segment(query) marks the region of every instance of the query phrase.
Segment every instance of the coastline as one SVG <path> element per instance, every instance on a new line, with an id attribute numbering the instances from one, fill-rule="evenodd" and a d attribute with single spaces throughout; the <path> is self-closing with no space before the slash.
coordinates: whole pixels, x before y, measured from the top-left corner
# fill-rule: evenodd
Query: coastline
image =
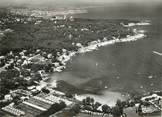
<path id="1" fill-rule="evenodd" d="M 11 71 L 20 73 L 16 76 L 19 77 L 24 78 L 24 82 L 26 82 L 30 85 L 34 85 L 31 81 L 36 81 L 38 86 L 42 84 L 39 84 L 39 80 L 53 85 L 56 87 L 57 80 L 53 83 L 50 82 L 48 77 L 51 73 L 62 72 L 66 67 L 67 62 L 74 56 L 81 53 L 84 53 L 96 50 L 100 47 L 117 43 L 135 41 L 145 37 L 144 31 L 131 30 L 133 28 L 124 27 L 119 23 L 124 22 L 127 24 L 132 21 L 122 20 L 116 21 L 112 21 L 98 20 L 81 19 L 71 20 L 72 19 L 66 20 L 60 20 L 52 21 L 48 19 L 49 23 L 46 22 L 47 19 L 27 19 L 27 17 L 15 16 L 11 17 L 5 17 L 9 20 L 8 22 L 4 22 L 4 26 L 8 26 L 9 24 L 7 24 L 11 18 L 15 20 L 10 22 L 10 27 L 14 32 L 5 36 L 8 38 L 2 43 L 6 43 L 6 45 L 1 49 L 5 51 L 1 53 L 2 57 L 2 63 L 1 67 L 0 71 L 4 71 L 5 75 L 10 69 L 14 69 Z M 28 37 L 23 40 L 18 40 L 25 34 L 27 28 L 26 27 L 28 23 L 30 24 L 28 28 L 34 28 L 43 29 L 37 32 L 40 41 L 36 40 L 35 42 L 32 42 L 30 37 L 35 36 L 34 33 Z M 42 31 L 44 31 L 46 30 L 50 36 L 48 44 L 44 39 L 43 41 Z M 62 36 L 59 36 L 65 31 L 70 30 L 70 33 L 67 33 Z M 14 39 L 13 44 L 6 40 L 8 39 Z M 8 44 L 13 45 L 11 50 L 7 48 Z M 24 70 L 28 74 L 19 74 Z M 58 35 L 54 35 L 59 31 L 63 30 Z M 19 31 L 18 29 L 24 27 L 23 31 Z M 56 40 L 52 40 L 54 36 L 57 36 Z M 40 77 L 36 78 L 34 77 L 38 74 Z M 19 83 L 18 86 L 22 86 L 22 83 Z M 77 27 L 74 27 L 75 23 L 77 23 Z M 41 23 L 34 24 L 38 21 Z M 48 32 L 51 27 L 52 31 Z M 8 90 L 15 89 L 13 88 L 9 88 Z M 49 27 L 44 29 L 44 26 Z M 31 40 L 25 41 L 29 38 Z M 96 26 L 99 28 L 96 30 Z M 111 32 L 111 30 L 116 32 Z M 13 83 L 15 87 L 17 86 Z M 18 34 L 21 32 L 21 35 Z M 33 46 L 37 45 L 38 47 Z M 71 31 L 75 31 L 74 33 Z M 81 33 L 81 35 L 77 34 Z M 31 45 L 31 47 L 27 45 Z M 66 40 L 69 39 L 70 41 Z M 42 41 L 42 43 L 39 42 Z M 21 43 L 25 42 L 27 43 Z M 15 80 L 11 78 L 14 81 Z"/>
<path id="2" fill-rule="evenodd" d="M 63 70 L 66 69 L 66 65 L 68 61 L 72 59 L 72 57 L 78 55 L 76 54 L 91 52 L 95 50 L 97 50 L 101 47 L 102 47 L 115 44 L 118 43 L 124 43 L 131 42 L 146 38 L 148 36 L 145 34 L 145 30 L 138 30 L 134 29 L 134 31 L 133 29 L 134 35 L 130 36 L 131 35 L 127 35 L 127 37 L 119 39 L 117 38 L 115 38 L 112 40 L 103 39 L 103 41 L 99 40 L 97 41 L 93 41 L 88 44 L 88 46 L 85 46 L 85 47 L 80 44 L 77 44 L 81 47 L 76 51 L 71 51 L 67 52 L 69 53 L 69 55 L 63 54 L 59 56 L 59 58 L 63 58 L 65 59 L 60 59 L 60 63 L 61 61 L 63 65 L 62 67 L 58 66 L 60 67 L 56 68 L 56 72 L 61 72 L 65 71 Z M 51 85 L 55 85 L 57 88 L 57 81 L 55 78 L 54 81 L 53 79 L 51 83 L 50 81 L 52 80 L 49 80 L 49 81 Z M 79 98 L 81 97 L 79 96 L 84 97 L 84 95 L 90 95 L 88 94 L 82 94 L 77 96 L 79 97 L 77 98 Z M 138 23 L 138 25 L 135 26 L 139 26 L 139 24 L 142 26 L 145 26 L 145 23 L 140 23 L 142 24 Z M 62 68 L 63 67 L 64 69 L 59 69 Z M 55 72 L 53 73 L 54 75 L 55 73 Z M 150 23 L 149 25 L 151 25 Z M 130 27 L 132 27 L 131 25 Z"/>
<path id="3" fill-rule="evenodd" d="M 66 69 L 66 65 L 68 61 L 72 59 L 72 57 L 78 54 L 83 53 L 91 52 L 95 50 L 97 50 L 101 47 L 102 47 L 115 44 L 118 43 L 123 43 L 136 41 L 144 38 L 147 37 L 144 33 L 146 32 L 144 31 L 138 30 L 134 30 L 134 35 L 130 36 L 131 35 L 127 35 L 127 37 L 119 39 L 117 38 L 112 39 L 114 40 L 110 40 L 104 39 L 104 41 L 99 40 L 97 41 L 93 41 L 86 46 L 85 47 L 80 44 L 79 45 L 80 47 L 76 52 L 74 51 L 69 52 L 69 55 L 64 54 L 59 56 L 59 58 L 61 58 L 65 58 L 61 60 L 61 59 L 60 60 L 64 66 L 56 68 L 56 72 L 62 72 L 64 71 L 59 68 L 65 67 L 63 68 Z M 81 95 L 76 95 L 77 100 L 78 99 L 81 99 L 90 94 L 83 94 Z M 53 80 L 53 82 L 49 84 L 53 85 L 54 84 L 57 88 L 57 80 Z M 113 107 L 113 103 L 114 104 L 116 100 L 113 100 L 115 101 L 111 104 Z M 92 95 L 95 96 L 95 95 L 96 94 Z"/>
<path id="4" fill-rule="evenodd" d="M 64 68 L 66 68 L 66 64 L 71 58 L 77 54 L 89 52 L 96 50 L 100 47 L 106 46 L 118 43 L 123 43 L 136 41 L 144 38 L 148 36 L 145 35 L 145 31 L 141 30 L 134 30 L 134 35 L 130 36 L 131 35 L 127 35 L 127 37 L 119 39 L 117 38 L 112 39 L 114 40 L 107 40 L 106 38 L 101 41 L 102 40 L 94 41 L 91 42 L 87 45 L 89 46 L 83 46 L 79 43 L 77 43 L 77 44 L 79 48 L 77 51 L 68 51 L 68 56 L 65 51 L 62 55 L 61 55 L 58 57 L 60 61 L 61 63 L 62 61 L 63 66 L 59 66 L 56 68 L 55 68 L 54 72 L 61 72 L 63 71 L 62 68 L 66 69 Z M 143 23 L 140 24 L 143 25 Z"/>
<path id="5" fill-rule="evenodd" d="M 52 67 L 50 67 L 54 70 L 53 71 L 52 73 L 61 72 L 65 69 L 66 69 L 67 62 L 72 59 L 72 57 L 78 54 L 83 53 L 90 52 L 94 50 L 96 50 L 100 47 L 110 45 L 117 43 L 130 42 L 145 38 L 146 36 L 144 31 L 141 31 L 133 30 L 134 35 L 128 35 L 124 38 L 121 38 L 121 39 L 113 37 L 113 39 L 112 40 L 108 40 L 105 36 L 103 39 L 103 40 L 92 41 L 88 43 L 88 46 L 84 46 L 80 43 L 73 43 L 79 48 L 76 51 L 72 50 L 73 51 L 69 51 L 63 48 L 62 47 L 62 52 L 60 51 L 56 52 L 56 58 L 57 62 L 52 62 L 51 64 L 55 65 Z M 43 83 L 44 81 L 43 86 L 45 82 L 46 85 L 48 85 L 48 84 L 56 88 L 57 86 L 57 82 L 56 80 L 52 82 L 50 81 L 52 80 L 45 81 L 48 79 L 46 78 L 50 79 L 50 78 L 46 77 L 45 79 L 40 80 L 38 83 L 38 87 L 40 86 L 41 88 L 42 84 L 42 81 Z M 26 64 L 30 63 L 30 59 L 28 60 L 29 59 L 25 56 L 24 56 L 24 52 L 22 52 L 23 56 L 22 57 L 28 59 L 25 61 L 24 61 L 22 65 L 25 64 Z M 39 59 L 41 60 L 39 61 L 44 61 L 45 63 L 46 59 L 43 57 Z M 49 59 L 52 55 L 49 54 Z M 41 73 L 41 77 L 43 74 L 45 73 Z M 50 75 L 50 73 L 47 74 Z M 35 56 L 37 56 L 36 54 Z"/>
<path id="6" fill-rule="evenodd" d="M 137 23 L 128 23 L 127 25 L 123 24 L 121 24 L 125 27 L 129 27 L 140 26 L 146 26 L 150 25 L 150 22 L 152 21 L 147 20 L 146 21 L 142 21 Z"/>

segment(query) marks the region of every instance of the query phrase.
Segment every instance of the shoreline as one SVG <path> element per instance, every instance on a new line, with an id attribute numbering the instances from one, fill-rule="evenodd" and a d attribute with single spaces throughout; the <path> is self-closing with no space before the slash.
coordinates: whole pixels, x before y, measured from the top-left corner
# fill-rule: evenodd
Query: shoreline
<path id="1" fill-rule="evenodd" d="M 94 99 L 102 104 L 107 104 L 112 107 L 115 106 L 116 101 L 119 99 L 123 101 L 125 101 L 129 99 L 130 98 L 128 94 L 126 93 L 127 94 L 123 94 L 119 92 L 112 91 L 106 90 L 108 91 L 104 90 L 106 91 L 102 91 L 102 95 L 91 94 L 87 94 L 75 95 L 75 98 L 80 101 L 81 101 L 87 97 L 93 97 Z"/>
<path id="2" fill-rule="evenodd" d="M 122 23 L 122 24 L 124 27 L 128 27 L 141 26 L 146 26 L 151 25 L 150 22 L 152 21 L 147 20 L 146 21 L 142 21 L 137 23 L 129 23 L 126 25 Z"/>
<path id="3" fill-rule="evenodd" d="M 50 78 L 46 81 L 45 82 L 51 86 L 54 86 L 56 89 L 58 86 L 58 82 L 59 80 L 52 77 L 55 73 L 59 73 L 63 72 L 66 68 L 68 66 L 66 66 L 68 62 L 72 59 L 72 57 L 76 56 L 77 54 L 81 54 L 94 51 L 94 50 L 98 50 L 101 46 L 102 47 L 115 44 L 118 43 L 123 43 L 136 41 L 142 39 L 143 39 L 148 36 L 146 34 L 145 36 L 145 31 L 135 30 L 134 31 L 134 35 L 130 36 L 131 35 L 127 35 L 127 37 L 120 39 L 115 38 L 112 40 L 106 40 L 106 39 L 103 41 L 99 40 L 97 41 L 93 41 L 88 44 L 89 45 L 85 47 L 79 44 L 80 46 L 80 48 L 76 51 L 68 51 L 69 54 L 67 56 L 66 52 L 61 55 L 58 57 L 60 62 L 62 63 L 62 66 L 57 66 L 59 67 L 53 68 L 55 69 L 53 73 L 49 74 Z M 84 93 L 87 94 L 88 96 L 88 93 Z"/>
<path id="4" fill-rule="evenodd" d="M 97 41 L 93 41 L 88 44 L 88 46 L 83 46 L 79 43 L 77 43 L 77 44 L 79 48 L 77 51 L 68 51 L 68 53 L 70 54 L 66 55 L 66 52 L 59 56 L 58 58 L 63 65 L 64 66 L 57 66 L 59 67 L 55 68 L 54 73 L 57 72 L 61 72 L 63 71 L 62 68 L 66 69 L 66 65 L 69 60 L 71 60 L 71 58 L 77 54 L 89 52 L 96 50 L 101 47 L 102 47 L 115 44 L 118 43 L 123 43 L 136 41 L 140 39 L 142 39 L 146 37 L 148 37 L 143 33 L 146 33 L 142 30 L 134 30 L 134 35 L 130 36 L 131 35 L 127 35 L 127 37 L 119 39 L 117 38 L 115 38 L 112 40 L 103 39 L 103 41 L 99 40 Z"/>
<path id="5" fill-rule="evenodd" d="M 134 34 L 135 35 L 129 36 L 131 35 L 127 35 L 127 37 L 119 39 L 117 38 L 112 39 L 114 40 L 110 40 L 104 39 L 103 41 L 99 40 L 97 41 L 93 41 L 88 44 L 88 46 L 85 46 L 85 47 L 80 44 L 81 43 L 77 44 L 81 47 L 76 51 L 71 51 L 70 50 L 69 55 L 64 54 L 59 56 L 59 58 L 63 58 L 65 59 L 59 61 L 65 66 L 58 66 L 58 68 L 56 68 L 56 72 L 51 73 L 54 74 L 57 72 L 61 72 L 60 73 L 64 71 L 65 68 L 66 69 L 67 62 L 73 58 L 71 57 L 78 55 L 76 54 L 91 52 L 95 50 L 97 50 L 101 47 L 102 47 L 115 44 L 118 43 L 122 43 L 131 42 L 146 38 L 148 36 L 146 35 L 144 30 L 135 30 L 137 29 L 133 30 Z M 55 79 L 51 80 L 52 79 L 50 76 L 48 83 L 52 85 L 54 84 L 57 88 L 57 81 L 59 80 Z M 63 67 L 64 69 L 59 69 Z M 143 23 L 140 24 L 143 26 Z M 138 25 L 136 26 L 139 26 L 139 22 Z M 81 96 L 84 95 L 83 93 Z M 149 25 L 151 25 L 150 23 Z M 145 23 L 144 24 L 145 26 Z"/>
<path id="6" fill-rule="evenodd" d="M 56 54 L 56 60 L 59 62 L 53 62 L 50 64 L 52 64 L 55 66 L 50 68 L 54 69 L 52 70 L 54 71 L 48 74 L 49 75 L 53 74 L 57 72 L 61 72 L 65 69 L 66 69 L 67 62 L 72 59 L 72 57 L 78 54 L 83 53 L 89 52 L 95 50 L 96 50 L 100 47 L 110 45 L 117 43 L 128 42 L 135 41 L 141 39 L 142 39 L 147 36 L 144 33 L 144 31 L 141 31 L 133 30 L 134 35 L 128 35 L 124 38 L 119 39 L 114 37 L 113 38 L 112 40 L 108 40 L 108 39 L 104 37 L 103 40 L 92 41 L 88 43 L 88 46 L 84 46 L 80 43 L 75 43 L 73 44 L 79 48 L 75 51 L 76 50 L 69 51 L 63 48 L 62 47 L 62 51 L 60 54 L 59 50 Z M 52 86 L 57 87 L 57 81 L 59 80 L 50 80 L 53 78 L 49 77 L 46 79 L 42 79 L 39 83 L 38 81 L 38 86 L 41 86 L 42 82 L 41 84 L 42 80 L 43 82 Z M 23 64 L 26 63 L 30 63 L 30 60 L 27 59 L 27 61 L 24 61 Z M 46 60 L 45 58 L 41 58 L 39 59 Z M 23 51 L 22 54 L 24 54 Z M 27 56 L 22 56 L 25 57 Z M 47 80 L 49 81 L 46 81 Z"/>

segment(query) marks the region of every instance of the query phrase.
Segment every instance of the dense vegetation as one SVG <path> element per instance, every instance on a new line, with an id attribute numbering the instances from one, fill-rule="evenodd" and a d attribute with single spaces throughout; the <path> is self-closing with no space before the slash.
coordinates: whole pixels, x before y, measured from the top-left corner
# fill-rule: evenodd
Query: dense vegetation
<path id="1" fill-rule="evenodd" d="M 63 102 L 59 103 L 60 104 L 57 103 L 53 104 L 48 110 L 44 112 L 39 115 L 35 116 L 38 117 L 48 117 L 53 114 L 61 110 L 66 107 L 66 104 Z"/>
<path id="2" fill-rule="evenodd" d="M 0 21 L 2 21 L 3 22 L 1 28 L 10 29 L 14 30 L 13 31 L 12 33 L 6 33 L 2 40 L 1 39 L 0 48 L 3 49 L 9 49 L 8 47 L 10 47 L 10 49 L 18 48 L 38 48 L 42 47 L 45 48 L 60 49 L 65 48 L 69 50 L 72 50 L 76 48 L 72 43 L 80 43 L 84 45 L 87 45 L 89 41 L 90 42 L 98 39 L 102 40 L 103 38 L 112 39 L 112 37 L 120 37 L 120 38 L 124 37 L 129 34 L 132 34 L 131 30 L 129 30 L 121 25 L 120 23 L 123 22 L 127 23 L 129 21 L 125 20 L 103 20 L 81 19 L 74 19 L 74 21 L 68 20 L 70 19 L 64 20 L 54 20 L 31 17 L 17 15 L 6 13 L 7 14 L 1 13 L 0 16 Z"/>

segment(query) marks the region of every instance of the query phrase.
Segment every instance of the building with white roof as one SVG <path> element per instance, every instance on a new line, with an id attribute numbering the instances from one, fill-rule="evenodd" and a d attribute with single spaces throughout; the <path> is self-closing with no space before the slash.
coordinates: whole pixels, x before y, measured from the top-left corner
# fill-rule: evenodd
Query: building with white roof
<path id="1" fill-rule="evenodd" d="M 3 107 L 2 110 L 12 114 L 16 116 L 26 115 L 25 114 L 25 112 L 15 108 L 11 106 L 5 106 L 7 107 Z"/>

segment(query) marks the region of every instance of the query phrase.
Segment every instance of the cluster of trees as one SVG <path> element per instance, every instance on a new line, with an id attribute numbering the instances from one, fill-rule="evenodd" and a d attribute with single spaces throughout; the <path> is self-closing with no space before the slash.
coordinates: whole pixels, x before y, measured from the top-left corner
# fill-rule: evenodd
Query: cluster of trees
<path id="1" fill-rule="evenodd" d="M 28 85 L 26 81 L 23 79 L 25 78 L 19 77 L 18 73 L 19 75 L 19 72 L 14 70 L 7 70 L 9 71 L 4 71 L 0 73 L 0 94 L 2 97 L 6 94 L 10 92 L 9 91 L 17 88 L 26 89 L 25 85 L 26 86 Z"/>
<path id="2" fill-rule="evenodd" d="M 18 77 L 19 73 L 18 71 L 14 70 L 7 70 L 9 71 L 4 71 L 0 73 L 0 93 L 1 95 L 6 94 L 8 93 L 10 89 L 14 89 L 15 88 L 19 85 L 13 77 Z M 17 80 L 18 82 L 18 79 Z"/>
<path id="3" fill-rule="evenodd" d="M 63 111 L 59 117 L 75 117 L 80 111 L 80 105 L 78 104 L 73 105 L 70 109 L 67 109 L 67 108 L 63 110 Z M 56 114 L 56 116 L 57 116 L 57 115 Z"/>
<path id="4" fill-rule="evenodd" d="M 126 116 L 124 113 L 124 111 L 123 111 L 126 106 L 126 102 L 125 101 L 117 100 L 116 105 L 113 107 L 111 107 L 106 104 L 102 105 L 101 103 L 97 102 L 95 102 L 93 98 L 87 97 L 85 97 L 87 98 L 82 100 L 83 107 L 82 109 L 90 111 L 95 112 L 103 113 L 103 117 L 105 114 L 111 114 L 115 117 L 120 117 L 121 115 Z M 101 111 L 97 109 L 101 106 L 102 111 Z"/>
<path id="5" fill-rule="evenodd" d="M 99 108 L 102 104 L 98 102 L 94 102 L 96 101 L 94 99 L 90 97 L 86 97 L 86 99 L 83 99 L 82 104 L 83 102 L 84 109 L 87 110 L 95 111 L 100 112 L 96 109 L 98 109 L 98 106 Z"/>

